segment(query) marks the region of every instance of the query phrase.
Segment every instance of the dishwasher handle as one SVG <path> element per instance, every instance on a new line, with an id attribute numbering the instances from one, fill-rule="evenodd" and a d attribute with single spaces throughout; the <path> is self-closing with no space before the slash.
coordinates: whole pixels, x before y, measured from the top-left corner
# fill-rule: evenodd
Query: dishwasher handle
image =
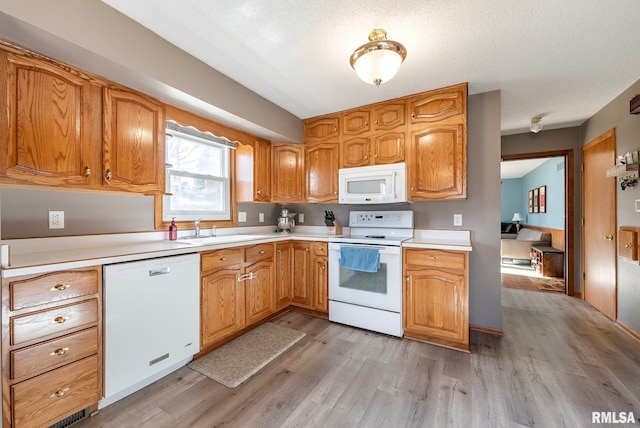
<path id="1" fill-rule="evenodd" d="M 150 270 L 148 271 L 150 277 L 168 274 L 170 273 L 170 267 L 167 266 L 162 268 Z"/>

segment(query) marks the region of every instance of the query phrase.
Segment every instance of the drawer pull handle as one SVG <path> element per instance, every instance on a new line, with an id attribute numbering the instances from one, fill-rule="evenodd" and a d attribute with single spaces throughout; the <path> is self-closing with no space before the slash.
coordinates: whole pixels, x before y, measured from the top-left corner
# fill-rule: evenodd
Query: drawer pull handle
<path id="1" fill-rule="evenodd" d="M 62 291 L 67 289 L 71 287 L 71 285 L 69 284 L 56 284 L 55 286 L 50 289 L 50 291 Z"/>
<path id="2" fill-rule="evenodd" d="M 633 244 L 632 243 L 628 243 L 627 245 L 626 243 L 624 247 L 628 249 L 633 248 Z"/>
<path id="3" fill-rule="evenodd" d="M 221 256 L 220 261 L 225 261 L 228 259 L 226 257 L 222 257 Z"/>
<path id="4" fill-rule="evenodd" d="M 59 390 L 55 392 L 50 395 L 51 398 L 59 397 L 63 397 L 69 390 L 70 388 L 67 387 Z"/>
<path id="5" fill-rule="evenodd" d="M 54 324 L 52 323 L 58 324 L 62 324 L 66 322 L 69 318 L 70 317 L 59 316 L 55 318 L 54 318 L 51 323 Z"/>
<path id="6" fill-rule="evenodd" d="M 262 255 L 266 253 L 265 252 L 264 250 L 260 250 L 259 253 L 260 254 Z"/>
<path id="7" fill-rule="evenodd" d="M 434 256 L 429 257 L 432 259 L 430 260 L 437 261 L 438 259 L 438 257 Z"/>
<path id="8" fill-rule="evenodd" d="M 59 348 L 55 350 L 48 355 L 52 356 L 61 356 L 65 354 L 66 354 L 69 349 L 68 347 L 64 348 Z"/>

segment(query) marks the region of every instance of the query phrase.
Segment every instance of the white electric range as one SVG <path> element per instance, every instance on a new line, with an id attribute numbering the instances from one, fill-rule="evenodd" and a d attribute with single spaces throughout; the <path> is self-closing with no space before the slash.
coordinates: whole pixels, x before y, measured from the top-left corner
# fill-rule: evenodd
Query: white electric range
<path id="1" fill-rule="evenodd" d="M 413 212 L 406 210 L 401 211 L 351 211 L 349 221 L 350 235 L 333 238 L 329 244 L 329 320 L 399 337 L 403 336 L 402 319 L 402 242 L 413 237 Z M 353 267 L 353 260 L 346 260 L 345 256 L 359 258 L 358 249 L 363 249 L 365 257 L 378 255 L 379 261 L 377 269 L 360 270 L 363 266 Z"/>

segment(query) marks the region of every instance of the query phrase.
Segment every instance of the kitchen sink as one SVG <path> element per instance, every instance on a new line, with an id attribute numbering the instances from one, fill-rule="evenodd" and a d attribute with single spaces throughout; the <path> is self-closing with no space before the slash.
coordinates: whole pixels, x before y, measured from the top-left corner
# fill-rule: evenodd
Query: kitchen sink
<path id="1" fill-rule="evenodd" d="M 181 238 L 173 242 L 199 246 L 204 245 L 210 245 L 228 243 L 253 240 L 263 238 L 259 235 L 221 235 L 219 236 L 195 237 L 185 237 Z"/>

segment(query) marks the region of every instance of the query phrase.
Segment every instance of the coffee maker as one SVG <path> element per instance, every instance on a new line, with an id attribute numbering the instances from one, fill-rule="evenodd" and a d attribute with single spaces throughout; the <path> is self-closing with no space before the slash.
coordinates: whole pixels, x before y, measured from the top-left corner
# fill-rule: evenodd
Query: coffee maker
<path id="1" fill-rule="evenodd" d="M 295 225 L 294 218 L 293 218 L 297 213 L 290 213 L 287 208 L 283 208 L 278 219 L 277 228 L 277 232 L 283 232 L 288 233 L 292 230 Z"/>

